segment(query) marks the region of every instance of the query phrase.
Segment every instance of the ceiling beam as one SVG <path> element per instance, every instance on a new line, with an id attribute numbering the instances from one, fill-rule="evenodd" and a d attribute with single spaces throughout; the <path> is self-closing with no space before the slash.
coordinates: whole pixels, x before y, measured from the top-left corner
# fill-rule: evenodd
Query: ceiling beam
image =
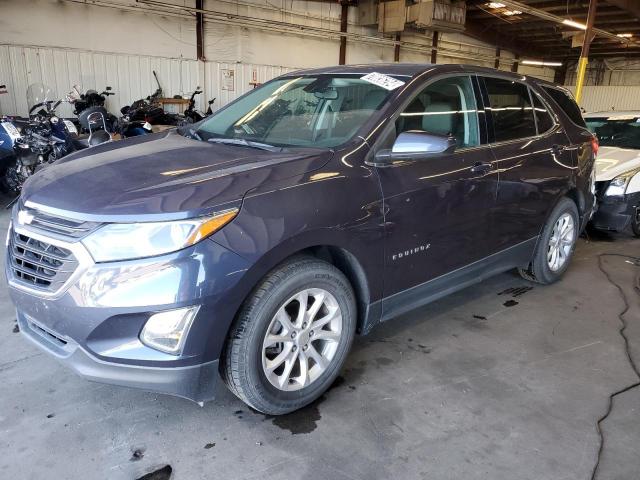
<path id="1" fill-rule="evenodd" d="M 637 17 L 640 17 L 640 2 L 637 0 L 605 0 L 607 4 L 612 5 L 621 9 L 625 10 L 629 12 Z"/>
<path id="2" fill-rule="evenodd" d="M 504 50 L 508 50 L 521 56 L 531 56 L 538 57 L 542 56 L 542 52 L 537 50 L 528 42 L 523 42 L 516 37 L 511 35 L 505 35 L 493 28 L 487 28 L 487 25 L 467 20 L 465 24 L 465 34 Z"/>
<path id="3" fill-rule="evenodd" d="M 526 13 L 554 23 L 563 25 L 564 17 L 558 16 L 530 6 L 521 2 L 513 0 L 500 0 L 500 2 L 513 9 L 516 9 Z M 593 28 L 592 32 L 596 35 L 613 39 L 625 44 L 638 44 L 634 39 L 625 39 L 617 37 L 616 34 L 607 31 L 599 28 Z"/>

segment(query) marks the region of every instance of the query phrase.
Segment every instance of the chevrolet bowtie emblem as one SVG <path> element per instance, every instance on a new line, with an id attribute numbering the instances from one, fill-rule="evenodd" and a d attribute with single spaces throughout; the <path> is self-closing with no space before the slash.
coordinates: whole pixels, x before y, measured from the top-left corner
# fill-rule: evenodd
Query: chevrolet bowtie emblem
<path id="1" fill-rule="evenodd" d="M 26 211 L 22 210 L 18 212 L 18 223 L 22 225 L 26 225 L 30 224 L 33 220 L 34 219 L 34 215 Z"/>

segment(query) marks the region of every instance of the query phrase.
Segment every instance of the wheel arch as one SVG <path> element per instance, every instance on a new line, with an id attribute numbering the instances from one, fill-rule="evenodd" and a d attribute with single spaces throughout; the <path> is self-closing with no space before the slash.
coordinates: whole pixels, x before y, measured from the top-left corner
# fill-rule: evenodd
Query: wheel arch
<path id="1" fill-rule="evenodd" d="M 366 333 L 377 320 L 379 313 L 377 308 L 372 308 L 372 299 L 376 298 L 371 283 L 371 275 L 366 273 L 365 266 L 350 249 L 332 242 L 316 243 L 306 236 L 308 242 L 304 242 L 302 238 L 298 238 L 285 245 L 281 244 L 263 255 L 252 265 L 246 273 L 242 283 L 242 291 L 238 293 L 240 299 L 235 310 L 233 317 L 226 328 L 227 336 L 246 302 L 264 278 L 270 272 L 287 261 L 300 256 L 310 256 L 327 262 L 334 266 L 343 273 L 352 286 L 356 299 L 357 314 L 356 331 L 360 333 Z M 291 248 L 294 243 L 297 248 Z M 375 302 L 378 307 L 379 302 Z"/>
<path id="2" fill-rule="evenodd" d="M 585 214 L 586 210 L 586 201 L 582 192 L 576 187 L 572 187 L 567 191 L 565 193 L 561 198 L 564 197 L 568 198 L 573 201 L 576 205 L 578 212 L 581 218 Z M 556 204 L 561 200 L 559 198 L 556 203 Z"/>
<path id="3" fill-rule="evenodd" d="M 327 262 L 333 265 L 345 275 L 354 290 L 356 298 L 357 312 L 357 319 L 356 328 L 358 333 L 362 332 L 365 328 L 366 320 L 371 302 L 371 297 L 370 286 L 364 269 L 356 257 L 351 252 L 344 248 L 332 245 L 317 245 L 302 250 L 297 254 L 310 255 Z"/>

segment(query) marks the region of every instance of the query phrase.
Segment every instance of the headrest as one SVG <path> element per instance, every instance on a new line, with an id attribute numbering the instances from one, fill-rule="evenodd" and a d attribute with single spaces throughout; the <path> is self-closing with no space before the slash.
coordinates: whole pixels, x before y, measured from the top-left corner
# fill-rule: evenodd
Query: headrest
<path id="1" fill-rule="evenodd" d="M 444 135 L 455 134 L 456 128 L 456 118 L 457 120 L 456 109 L 452 105 L 442 102 L 430 103 L 425 109 L 425 114 L 422 119 L 422 129 L 427 132 L 439 135 Z"/>

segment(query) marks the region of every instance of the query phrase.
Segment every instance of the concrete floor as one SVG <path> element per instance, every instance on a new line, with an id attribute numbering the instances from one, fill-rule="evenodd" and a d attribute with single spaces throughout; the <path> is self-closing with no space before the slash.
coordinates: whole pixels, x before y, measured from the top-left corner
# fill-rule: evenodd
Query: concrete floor
<path id="1" fill-rule="evenodd" d="M 203 408 L 180 399 L 87 382 L 70 372 L 13 332 L 15 318 L 4 285 L 0 293 L 0 479 L 133 479 L 170 464 L 174 479 L 398 479 L 585 480 L 591 478 L 600 443 L 596 421 L 607 412 L 610 394 L 638 382 L 625 353 L 618 315 L 624 307 L 619 291 L 598 268 L 598 255 L 607 252 L 640 256 L 640 241 L 623 235 L 601 235 L 591 241 L 581 240 L 572 266 L 562 282 L 550 287 L 533 286 L 509 272 L 384 325 L 357 342 L 340 379 L 319 403 L 286 417 L 272 418 L 253 413 L 227 391 Z M 640 388 L 615 396 L 611 415 L 601 423 L 605 439 L 597 479 L 635 479 L 639 477 Z M 631 306 L 625 316 L 632 353 L 640 364 L 640 297 L 632 286 L 640 269 L 620 257 L 601 257 L 602 267 L 623 289 Z M 7 213 L 1 212 L 0 227 L 6 229 Z"/>

